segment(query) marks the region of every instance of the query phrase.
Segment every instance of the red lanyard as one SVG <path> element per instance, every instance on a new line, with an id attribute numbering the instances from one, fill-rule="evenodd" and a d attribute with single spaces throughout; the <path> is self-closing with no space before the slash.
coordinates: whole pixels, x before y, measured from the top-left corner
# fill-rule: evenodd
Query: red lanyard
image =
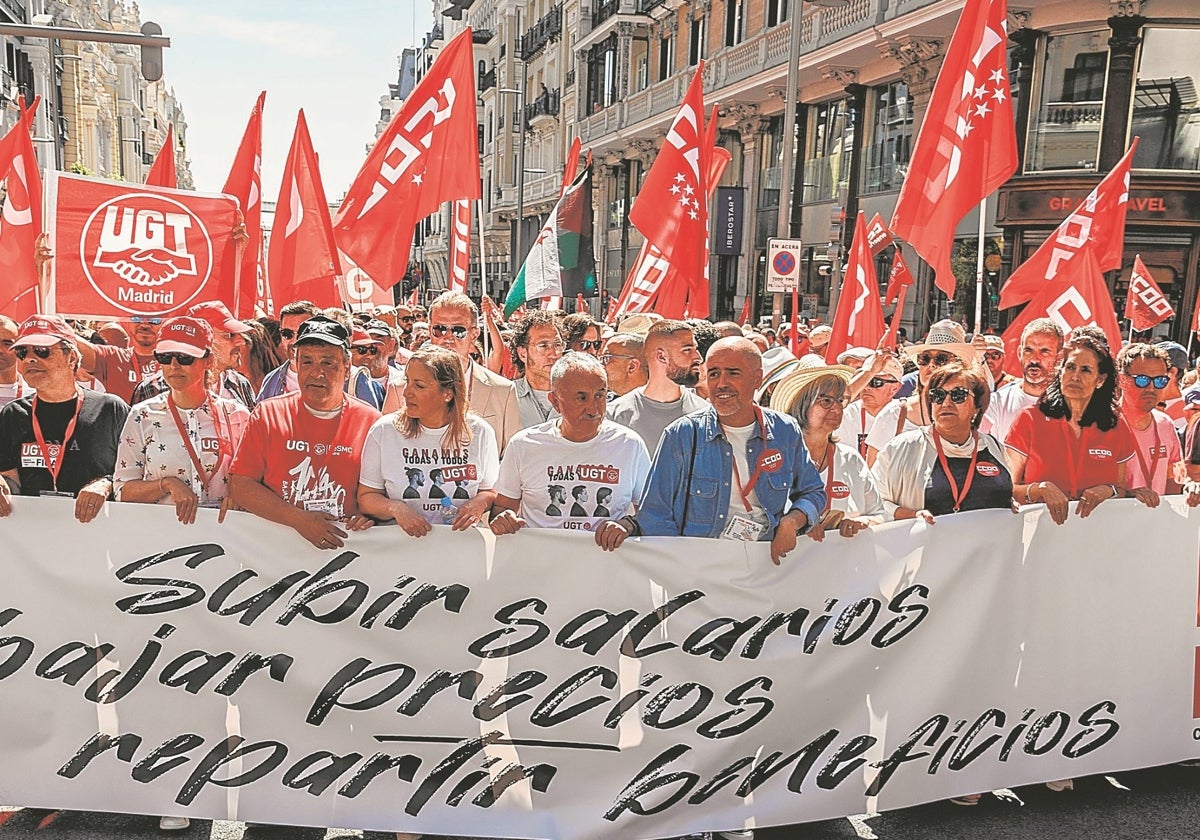
<path id="1" fill-rule="evenodd" d="M 1152 487 L 1158 462 L 1166 455 L 1160 451 L 1162 447 L 1157 422 L 1151 416 L 1151 427 L 1154 432 L 1154 443 L 1151 453 L 1151 463 L 1148 470 L 1140 445 L 1135 448 L 1144 479 L 1146 487 Z"/>
<path id="2" fill-rule="evenodd" d="M 734 480 L 747 512 L 752 512 L 749 496 L 763 471 L 774 471 L 779 468 L 782 458 L 781 454 L 776 450 L 764 448 L 760 455 L 758 462 L 754 471 L 747 482 L 743 485 L 741 481 L 736 454 L 733 459 L 733 468 Z M 765 448 L 767 438 L 765 428 L 765 423 L 761 410 L 756 407 L 756 418 L 758 423 Z"/>
<path id="3" fill-rule="evenodd" d="M 953 512 L 959 512 L 961 505 L 966 498 L 974 479 L 979 450 L 979 439 L 977 432 L 972 432 L 974 447 L 964 484 L 960 493 L 957 482 L 951 470 L 941 442 L 941 438 L 936 429 L 930 429 L 934 441 L 939 461 L 950 487 L 954 503 Z"/>
<path id="4" fill-rule="evenodd" d="M 867 411 L 864 404 L 860 403 L 860 432 L 858 438 L 859 445 L 858 447 L 860 455 L 865 458 L 867 454 L 867 445 L 866 441 L 868 433 L 866 426 Z"/>
<path id="5" fill-rule="evenodd" d="M 39 446 L 47 471 L 51 474 L 53 491 L 57 492 L 57 480 L 60 473 L 68 445 L 73 435 L 82 405 L 82 395 L 77 388 L 76 393 L 76 402 L 74 412 L 66 428 L 58 455 L 52 457 L 45 441 L 37 415 L 38 399 L 35 394 L 32 403 L 32 426 L 35 439 Z"/>
<path id="6" fill-rule="evenodd" d="M 186 451 L 206 491 L 228 456 L 231 444 L 221 432 L 221 426 L 211 394 L 207 395 L 206 400 L 218 439 L 218 457 L 216 463 L 211 471 L 205 470 L 188 434 L 181 415 L 169 391 L 167 397 L 167 404 L 171 413 Z M 231 425 L 226 414 L 226 424 L 227 430 Z"/>

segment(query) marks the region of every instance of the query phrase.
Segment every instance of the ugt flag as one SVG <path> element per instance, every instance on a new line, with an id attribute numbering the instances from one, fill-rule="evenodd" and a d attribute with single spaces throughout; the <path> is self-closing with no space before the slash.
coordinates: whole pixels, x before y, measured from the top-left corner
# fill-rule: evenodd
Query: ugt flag
<path id="1" fill-rule="evenodd" d="M 190 304 L 217 299 L 234 308 L 234 275 L 237 258 L 234 234 L 240 216 L 237 200 L 231 196 L 131 185 L 49 170 L 47 182 L 48 230 L 55 257 L 49 265 L 57 312 L 65 316 L 102 319 L 180 315 Z"/>
<path id="2" fill-rule="evenodd" d="M 525 301 L 548 297 L 561 297 L 573 294 L 593 295 L 596 287 L 595 266 L 592 242 L 593 221 L 591 169 L 588 165 L 564 192 L 530 250 L 506 298 L 504 312 L 506 319 Z"/>

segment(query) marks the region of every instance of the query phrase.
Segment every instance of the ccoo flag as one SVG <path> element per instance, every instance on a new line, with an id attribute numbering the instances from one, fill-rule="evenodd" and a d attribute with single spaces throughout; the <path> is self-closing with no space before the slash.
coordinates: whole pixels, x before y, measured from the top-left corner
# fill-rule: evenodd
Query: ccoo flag
<path id="1" fill-rule="evenodd" d="M 963 216 L 1008 179 L 1018 166 L 1015 127 L 1007 69 L 1006 0 L 967 0 L 953 35 L 914 148 L 909 171 L 902 186 L 890 227 L 896 236 L 908 242 L 935 272 L 935 284 L 953 299 L 957 282 L 950 263 L 955 231 Z"/>

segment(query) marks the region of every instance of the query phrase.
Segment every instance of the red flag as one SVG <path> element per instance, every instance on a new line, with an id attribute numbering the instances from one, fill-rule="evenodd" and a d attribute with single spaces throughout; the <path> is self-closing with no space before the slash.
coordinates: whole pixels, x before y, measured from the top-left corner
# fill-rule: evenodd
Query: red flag
<path id="1" fill-rule="evenodd" d="M 168 124 L 168 134 L 162 146 L 159 150 L 154 162 L 146 177 L 145 183 L 149 185 L 176 189 L 178 185 L 177 178 L 173 124 Z"/>
<path id="2" fill-rule="evenodd" d="M 889 246 L 894 244 L 894 238 L 880 214 L 876 213 L 867 225 L 867 235 L 872 254 L 876 256 Z"/>
<path id="3" fill-rule="evenodd" d="M 453 212 L 451 244 L 450 252 L 451 260 L 448 286 L 449 290 L 466 294 L 469 269 L 471 213 L 471 202 L 468 198 L 454 201 L 452 207 Z"/>
<path id="4" fill-rule="evenodd" d="M 68 317 L 93 318 L 163 317 L 178 314 L 200 301 L 221 301 L 232 309 L 234 294 L 233 276 L 237 258 L 235 235 L 241 217 L 234 197 L 124 184 L 48 170 L 47 181 L 47 228 L 56 257 L 49 264 L 51 290 L 58 314 Z"/>
<path id="5" fill-rule="evenodd" d="M 263 302 L 262 311 L 272 311 L 266 304 L 269 296 L 265 273 L 259 270 L 262 261 L 263 235 L 261 216 L 261 176 L 262 122 L 266 91 L 259 93 L 222 191 L 225 195 L 232 195 L 239 200 L 248 237 L 241 261 L 240 288 L 238 289 L 236 307 L 231 306 L 236 317 L 243 318 L 252 317 L 256 303 Z"/>
<path id="6" fill-rule="evenodd" d="M 577 135 L 572 142 L 565 161 L 563 179 L 560 191 L 560 196 L 573 183 L 578 173 L 579 158 L 581 153 L 581 140 Z"/>
<path id="7" fill-rule="evenodd" d="M 910 243 L 935 272 L 935 281 L 950 299 L 954 297 L 956 280 L 951 267 L 955 230 L 964 216 L 1010 177 L 1018 163 L 1014 120 L 1007 69 L 1006 0 L 967 0 L 948 48 L 929 103 L 890 225 L 892 233 Z"/>
<path id="8" fill-rule="evenodd" d="M 419 284 L 414 287 L 407 301 L 408 308 L 416 308 L 419 304 Z"/>
<path id="9" fill-rule="evenodd" d="M 875 348 L 884 334 L 885 328 L 873 258 L 867 233 L 864 215 L 860 212 L 857 217 L 846 271 L 832 325 L 833 332 L 825 352 L 825 359 L 832 360 L 850 347 L 862 347 Z"/>
<path id="10" fill-rule="evenodd" d="M 737 323 L 740 325 L 745 326 L 749 325 L 752 314 L 752 297 L 748 294 L 745 300 Z"/>
<path id="11" fill-rule="evenodd" d="M 1080 258 L 1069 262 L 1053 281 L 1043 283 L 1037 295 L 1031 300 L 1003 334 L 1006 351 L 1006 369 L 1015 375 L 1020 373 L 1020 337 L 1025 326 L 1036 318 L 1047 317 L 1058 323 L 1067 333 L 1078 327 L 1091 324 L 1098 325 L 1107 336 L 1111 353 L 1115 357 L 1122 345 L 1120 330 L 1111 297 L 1096 255 L 1092 247 L 1083 247 L 1078 251 Z"/>
<path id="12" fill-rule="evenodd" d="M 1176 314 L 1170 304 L 1138 255 L 1136 255 L 1128 289 L 1124 316 L 1131 322 L 1134 331 L 1146 331 Z"/>
<path id="13" fill-rule="evenodd" d="M 307 299 L 320 307 L 341 306 L 334 279 L 341 271 L 316 155 L 312 145 L 302 108 L 299 113 L 281 184 L 268 251 L 268 274 L 272 297 L 277 308 L 297 300 Z"/>
<path id="14" fill-rule="evenodd" d="M 440 51 L 435 62 L 406 100 L 375 145 L 349 189 L 334 222 L 340 248 L 385 289 L 402 280 L 408 266 L 413 231 L 418 221 L 436 212 L 443 201 L 480 198 L 480 184 L 472 32 L 469 26 Z"/>
<path id="15" fill-rule="evenodd" d="M 394 302 L 394 298 L 390 290 L 380 289 L 367 274 L 358 267 L 343 254 L 339 252 L 339 260 L 343 271 L 336 280 L 337 293 L 344 305 L 354 312 L 371 311 L 380 306 L 391 306 Z"/>
<path id="16" fill-rule="evenodd" d="M 1125 156 L 1056 229 L 1029 259 L 1015 269 L 1000 291 L 999 306 L 1004 309 L 1032 299 L 1047 281 L 1054 280 L 1083 248 L 1089 242 L 1102 272 L 1121 268 L 1132 159 L 1139 141 L 1136 136 Z"/>
<path id="17" fill-rule="evenodd" d="M 914 282 L 913 276 L 898 247 L 894 254 L 884 298 L 884 303 L 889 305 L 897 301 L 902 289 L 912 286 Z"/>
<path id="18" fill-rule="evenodd" d="M 707 165 L 703 122 L 705 116 L 702 87 L 702 61 L 694 75 L 681 106 L 629 212 L 629 220 L 678 272 L 680 281 L 689 288 L 699 288 L 704 282 L 704 271 L 707 260 L 706 239 L 708 226 Z"/>
<path id="19" fill-rule="evenodd" d="M 0 227 L 0 310 L 19 322 L 43 310 L 39 297 L 39 275 L 35 258 L 37 240 L 43 229 L 42 182 L 30 134 L 32 119 L 40 100 L 36 100 L 27 111 L 21 101 L 22 116 L 2 141 L 5 157 L 11 157 L 5 164 L 7 191 Z"/>

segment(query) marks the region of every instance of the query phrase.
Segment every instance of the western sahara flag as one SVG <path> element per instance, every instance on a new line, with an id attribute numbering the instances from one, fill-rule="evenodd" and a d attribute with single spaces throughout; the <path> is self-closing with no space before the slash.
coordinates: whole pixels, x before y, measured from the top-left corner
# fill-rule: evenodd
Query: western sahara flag
<path id="1" fill-rule="evenodd" d="M 591 166 L 584 168 L 565 191 L 532 246 L 506 298 L 504 312 L 506 318 L 527 301 L 552 296 L 561 297 L 573 294 L 591 295 L 596 289 L 595 264 L 592 241 L 593 222 Z"/>

